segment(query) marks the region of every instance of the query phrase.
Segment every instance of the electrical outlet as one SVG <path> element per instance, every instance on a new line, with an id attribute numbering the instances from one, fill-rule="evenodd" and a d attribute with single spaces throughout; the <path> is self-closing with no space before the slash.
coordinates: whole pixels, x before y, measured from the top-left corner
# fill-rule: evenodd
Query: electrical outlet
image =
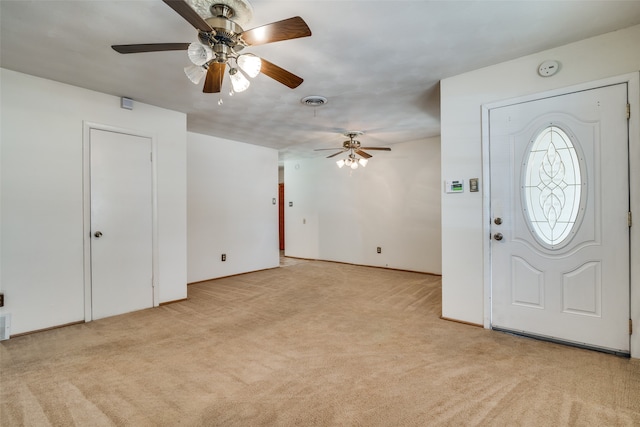
<path id="1" fill-rule="evenodd" d="M 224 262 L 226 261 L 226 254 L 222 254 L 221 257 L 221 261 Z"/>
<path id="2" fill-rule="evenodd" d="M 377 247 L 377 253 L 380 254 L 381 254 L 381 247 Z"/>

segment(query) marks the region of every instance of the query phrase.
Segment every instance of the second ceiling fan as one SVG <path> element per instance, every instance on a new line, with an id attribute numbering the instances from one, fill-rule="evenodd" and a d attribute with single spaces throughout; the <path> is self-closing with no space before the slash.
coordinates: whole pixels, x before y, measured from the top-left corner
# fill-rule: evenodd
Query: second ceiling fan
<path id="1" fill-rule="evenodd" d="M 251 10 L 251 6 L 244 0 L 212 0 L 210 8 L 211 17 L 204 18 L 185 0 L 162 0 L 195 28 L 198 32 L 198 43 L 164 43 L 112 45 L 113 50 L 123 54 L 179 50 L 187 50 L 189 59 L 193 62 L 192 66 L 185 67 L 185 72 L 190 80 L 197 84 L 205 77 L 203 93 L 220 93 L 225 70 L 229 64 L 229 74 L 234 92 L 241 92 L 250 85 L 244 73 L 252 78 L 261 73 L 293 89 L 297 87 L 303 82 L 302 78 L 266 60 L 249 53 L 238 53 L 246 47 L 311 36 L 311 32 L 304 20 L 300 17 L 294 17 L 244 31 L 234 18 L 240 9 L 245 12 Z"/>
<path id="2" fill-rule="evenodd" d="M 346 165 L 355 170 L 359 164 L 364 167 L 372 156 L 364 151 L 362 150 L 368 150 L 391 151 L 391 148 L 385 147 L 362 147 L 360 141 L 354 139 L 364 134 L 362 131 L 349 131 L 343 134 L 350 139 L 344 141 L 341 148 L 329 148 L 317 149 L 314 151 L 339 150 L 339 151 L 326 157 L 328 158 L 332 158 L 342 153 L 348 153 L 347 158 L 339 160 L 335 163 L 341 168 Z"/>

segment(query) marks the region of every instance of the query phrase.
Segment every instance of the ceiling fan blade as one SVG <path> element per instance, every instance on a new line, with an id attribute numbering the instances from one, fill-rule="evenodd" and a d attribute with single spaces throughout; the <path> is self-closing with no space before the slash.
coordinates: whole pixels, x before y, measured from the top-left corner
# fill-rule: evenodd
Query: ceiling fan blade
<path id="1" fill-rule="evenodd" d="M 264 59 L 261 59 L 262 63 L 260 72 L 265 75 L 287 86 L 292 89 L 298 87 L 303 81 L 302 77 L 297 76 L 282 68 Z"/>
<path id="2" fill-rule="evenodd" d="M 183 0 L 163 0 L 164 4 L 165 3 L 180 15 L 188 22 L 194 27 L 199 30 L 205 32 L 212 32 L 213 30 L 209 24 L 187 3 Z"/>
<path id="3" fill-rule="evenodd" d="M 212 62 L 209 66 L 207 73 L 203 90 L 204 93 L 219 93 L 221 89 L 226 64 L 222 63 Z"/>
<path id="4" fill-rule="evenodd" d="M 342 150 L 329 156 L 326 158 L 331 158 L 336 156 L 340 154 L 345 152 L 347 150 Z"/>
<path id="5" fill-rule="evenodd" d="M 361 149 L 372 150 L 387 151 L 391 151 L 391 148 L 385 147 L 360 147 Z"/>
<path id="6" fill-rule="evenodd" d="M 241 36 L 245 43 L 249 45 L 258 45 L 304 37 L 311 36 L 311 31 L 304 20 L 301 17 L 297 16 L 292 18 L 287 19 L 251 29 L 243 32 Z"/>
<path id="7" fill-rule="evenodd" d="M 116 45 L 111 46 L 116 52 L 123 54 L 137 53 L 150 52 L 163 51 L 184 50 L 188 50 L 189 43 L 156 43 L 152 44 L 138 44 Z"/>
<path id="8" fill-rule="evenodd" d="M 366 159 L 370 158 L 373 156 L 361 150 L 355 150 L 355 153 Z"/>

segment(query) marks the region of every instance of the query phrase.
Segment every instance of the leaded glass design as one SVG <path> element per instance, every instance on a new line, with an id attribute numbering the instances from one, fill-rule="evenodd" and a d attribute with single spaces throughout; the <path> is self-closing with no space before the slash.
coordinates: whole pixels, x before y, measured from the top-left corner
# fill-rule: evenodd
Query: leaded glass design
<path id="1" fill-rule="evenodd" d="M 530 224 L 530 228 L 541 243 L 552 248 L 565 242 L 572 235 L 580 210 L 582 189 L 583 185 L 579 158 L 575 147 L 567 133 L 556 125 L 550 125 L 538 133 L 530 147 L 529 154 L 525 154 L 526 170 L 523 181 L 523 193 L 525 216 Z"/>

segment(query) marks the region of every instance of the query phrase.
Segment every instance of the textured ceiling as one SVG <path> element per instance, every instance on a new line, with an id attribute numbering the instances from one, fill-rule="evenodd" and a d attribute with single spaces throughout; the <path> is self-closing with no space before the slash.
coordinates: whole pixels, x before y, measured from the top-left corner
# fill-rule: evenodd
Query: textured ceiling
<path id="1" fill-rule="evenodd" d="M 381 146 L 439 135 L 439 80 L 450 76 L 640 23 L 640 1 L 402 1 L 252 0 L 253 18 L 244 28 L 248 29 L 294 16 L 301 16 L 312 30 L 313 36 L 245 49 L 306 79 L 294 91 L 261 74 L 246 92 L 229 97 L 228 76 L 221 95 L 202 93 L 202 85 L 193 85 L 183 74 L 183 67 L 190 63 L 182 51 L 121 55 L 110 49 L 111 44 L 186 42 L 198 40 L 192 26 L 160 0 L 0 1 L 0 63 L 2 67 L 186 113 L 189 131 L 280 149 L 282 159 L 288 156 L 323 156 L 312 149 L 339 146 L 344 139 L 340 134 L 348 130 L 363 130 L 362 145 Z M 323 95 L 329 102 L 322 107 L 308 107 L 299 101 L 307 95 Z"/>

